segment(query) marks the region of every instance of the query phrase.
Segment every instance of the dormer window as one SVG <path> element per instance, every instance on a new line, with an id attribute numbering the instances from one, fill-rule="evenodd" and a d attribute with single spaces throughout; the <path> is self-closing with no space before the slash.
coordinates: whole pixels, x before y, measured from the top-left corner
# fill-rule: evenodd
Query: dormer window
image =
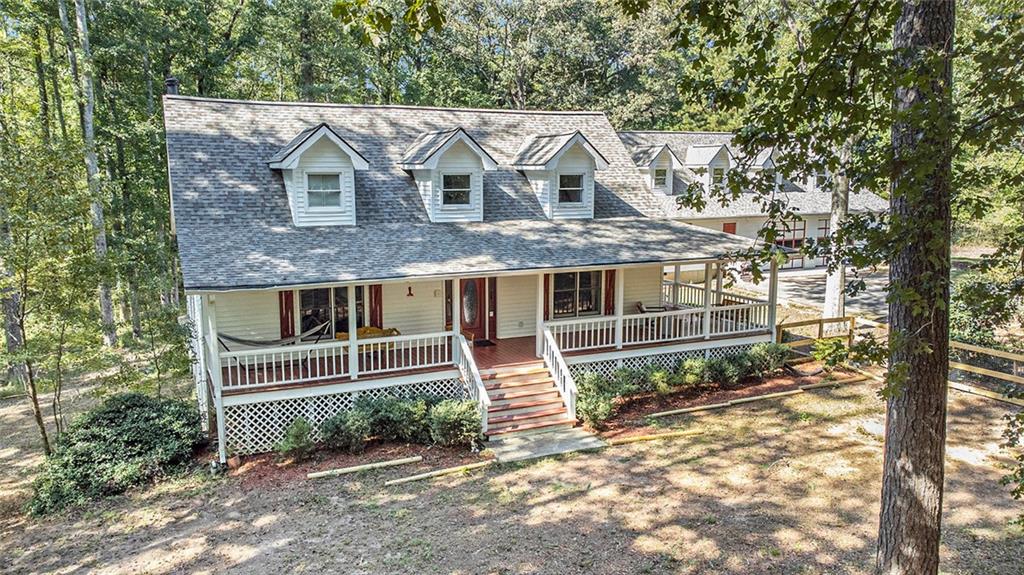
<path id="1" fill-rule="evenodd" d="M 310 209 L 337 209 L 341 207 L 341 194 L 342 194 L 340 174 L 307 174 L 307 204 Z"/>
<path id="2" fill-rule="evenodd" d="M 559 188 L 558 199 L 559 203 L 582 203 L 584 187 L 583 184 L 584 174 L 561 174 L 559 177 Z"/>
<path id="3" fill-rule="evenodd" d="M 814 179 L 815 188 L 818 189 L 825 187 L 827 182 L 827 173 L 823 171 L 816 173 Z"/>
<path id="4" fill-rule="evenodd" d="M 660 188 L 664 188 L 667 184 L 668 170 L 663 168 L 659 168 L 654 170 L 654 186 Z"/>
<path id="5" fill-rule="evenodd" d="M 442 204 L 446 206 L 463 206 L 471 204 L 471 174 L 443 174 L 442 199 Z"/>
<path id="6" fill-rule="evenodd" d="M 725 181 L 725 167 L 714 167 L 712 170 L 712 185 L 717 186 L 722 186 Z"/>

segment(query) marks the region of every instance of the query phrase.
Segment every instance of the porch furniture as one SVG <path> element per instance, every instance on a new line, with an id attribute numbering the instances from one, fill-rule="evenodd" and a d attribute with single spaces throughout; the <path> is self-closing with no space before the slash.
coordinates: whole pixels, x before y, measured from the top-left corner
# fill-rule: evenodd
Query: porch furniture
<path id="1" fill-rule="evenodd" d="M 219 344 L 228 352 L 232 351 L 225 342 L 226 341 L 249 347 L 258 348 L 269 348 L 295 344 L 308 337 L 317 334 L 317 338 L 315 343 L 319 343 L 321 337 L 324 333 L 317 333 L 323 331 L 330 322 L 324 322 L 296 336 L 274 340 L 251 340 L 228 335 L 218 332 L 217 337 Z"/>

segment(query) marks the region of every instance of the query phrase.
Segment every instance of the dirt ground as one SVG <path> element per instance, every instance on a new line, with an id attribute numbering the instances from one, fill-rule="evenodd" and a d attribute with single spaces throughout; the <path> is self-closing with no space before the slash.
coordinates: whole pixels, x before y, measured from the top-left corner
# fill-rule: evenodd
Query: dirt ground
<path id="1" fill-rule="evenodd" d="M 283 573 L 582 573 L 869 573 L 877 523 L 883 411 L 872 384 L 838 387 L 671 420 L 669 426 L 704 429 L 703 435 L 631 445 L 385 488 L 382 481 L 409 473 L 398 468 L 312 482 L 301 478 L 272 485 L 247 486 L 238 478 L 203 479 L 194 475 L 96 505 L 83 513 L 42 520 L 25 519 L 10 508 L 22 496 L 8 494 L 0 528 L 0 571 L 7 573 Z M 944 573 L 1021 573 L 1024 569 L 1024 534 L 1008 522 L 1024 510 L 998 482 L 1010 461 L 998 445 L 1007 405 L 952 391 L 942 554 Z M 22 478 L 34 463 L 25 455 L 32 438 L 21 441 L 26 414 L 20 404 L 0 402 L 0 436 L 5 437 L 0 473 Z M 25 480 L 4 478 L 4 492 Z"/>

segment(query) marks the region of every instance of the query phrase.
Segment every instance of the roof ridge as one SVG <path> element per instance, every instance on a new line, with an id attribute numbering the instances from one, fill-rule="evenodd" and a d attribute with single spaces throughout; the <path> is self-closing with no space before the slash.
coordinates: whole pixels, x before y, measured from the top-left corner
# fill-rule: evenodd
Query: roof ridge
<path id="1" fill-rule="evenodd" d="M 405 104 L 363 104 L 341 103 L 293 102 L 258 100 L 228 99 L 196 96 L 174 95 L 164 95 L 164 100 L 175 100 L 249 105 L 299 107 L 352 108 L 375 109 L 399 109 L 462 112 L 513 114 L 568 115 L 583 115 L 606 116 L 606 112 L 589 110 L 518 110 L 494 108 L 464 108 L 454 107 L 420 106 Z"/>
<path id="2" fill-rule="evenodd" d="M 730 131 L 708 131 L 686 130 L 621 130 L 616 133 L 623 134 L 659 133 L 668 134 L 710 135 L 734 135 L 737 133 Z"/>

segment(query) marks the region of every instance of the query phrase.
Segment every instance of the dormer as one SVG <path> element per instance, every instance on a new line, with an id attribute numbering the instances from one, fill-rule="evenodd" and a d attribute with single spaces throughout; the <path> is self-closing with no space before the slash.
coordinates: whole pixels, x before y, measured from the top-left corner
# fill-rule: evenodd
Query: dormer
<path id="1" fill-rule="evenodd" d="M 421 134 L 406 151 L 398 165 L 412 175 L 431 222 L 470 222 L 483 220 L 483 172 L 497 169 L 497 163 L 464 129 L 458 128 Z"/>
<path id="2" fill-rule="evenodd" d="M 596 170 L 606 169 L 609 163 L 580 131 L 570 133 L 532 136 L 524 142 L 513 161 L 513 167 L 526 176 L 547 217 L 551 219 L 580 219 L 593 218 L 594 208 L 594 175 Z"/>
<path id="3" fill-rule="evenodd" d="M 633 161 L 644 176 L 651 190 L 664 195 L 670 195 L 674 194 L 673 185 L 674 174 L 683 169 L 683 163 L 675 154 L 667 144 L 659 146 L 652 146 L 636 149 L 633 154 Z"/>
<path id="4" fill-rule="evenodd" d="M 295 226 L 356 225 L 354 171 L 369 169 L 368 161 L 327 124 L 322 123 L 301 132 L 269 160 L 268 164 L 271 169 L 281 170 Z"/>
<path id="5" fill-rule="evenodd" d="M 708 188 L 725 185 L 727 174 L 732 165 L 733 155 L 727 146 L 723 144 L 703 144 L 699 145 L 692 145 L 687 148 L 685 163 L 686 167 L 701 175 L 703 184 Z"/>
<path id="6" fill-rule="evenodd" d="M 781 186 L 781 177 L 777 172 L 775 160 L 776 152 L 774 148 L 765 148 L 758 153 L 752 160 L 748 167 L 750 177 L 755 178 L 763 176 L 774 181 L 776 187 Z"/>

